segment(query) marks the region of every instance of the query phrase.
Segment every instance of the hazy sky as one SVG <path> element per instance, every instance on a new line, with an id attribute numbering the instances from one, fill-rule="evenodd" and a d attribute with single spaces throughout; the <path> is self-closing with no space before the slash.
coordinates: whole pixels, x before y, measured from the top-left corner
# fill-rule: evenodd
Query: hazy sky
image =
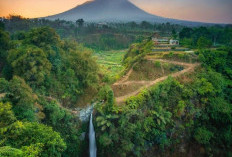
<path id="1" fill-rule="evenodd" d="M 129 0 L 141 8 L 145 10 L 150 13 L 165 17 L 195 21 L 209 22 L 220 23 L 232 23 L 232 0 Z M 0 0 L 0 16 L 6 16 L 10 14 L 19 14 L 25 17 L 41 17 L 58 13 L 62 12 L 74 7 L 87 1 L 88 0 Z"/>

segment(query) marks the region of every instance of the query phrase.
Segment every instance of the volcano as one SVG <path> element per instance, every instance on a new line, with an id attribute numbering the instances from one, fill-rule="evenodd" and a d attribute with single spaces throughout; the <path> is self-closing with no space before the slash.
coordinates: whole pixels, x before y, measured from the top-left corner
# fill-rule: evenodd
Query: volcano
<path id="1" fill-rule="evenodd" d="M 46 19 L 53 20 L 59 19 L 62 20 L 71 21 L 75 21 L 79 19 L 84 19 L 84 21 L 89 22 L 130 22 L 132 21 L 137 22 L 146 21 L 154 23 L 164 23 L 168 22 L 177 24 L 192 25 L 193 26 L 193 22 L 173 19 L 165 18 L 151 14 L 150 14 L 139 8 L 129 1 L 127 0 L 95 0 L 93 1 L 89 1 L 72 9 L 62 13 L 51 16 L 46 17 Z"/>

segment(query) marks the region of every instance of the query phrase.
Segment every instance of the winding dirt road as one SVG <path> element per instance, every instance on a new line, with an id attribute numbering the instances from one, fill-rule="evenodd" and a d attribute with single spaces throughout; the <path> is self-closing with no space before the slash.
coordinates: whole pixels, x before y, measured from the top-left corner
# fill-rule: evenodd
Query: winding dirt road
<path id="1" fill-rule="evenodd" d="M 194 71 L 195 67 L 201 64 L 197 63 L 193 64 L 188 63 L 173 61 L 166 60 L 160 59 L 147 59 L 153 61 L 157 61 L 169 63 L 184 66 L 185 68 L 185 69 L 181 71 L 165 76 L 152 81 L 127 81 L 130 75 L 133 71 L 133 68 L 131 68 L 129 72 L 120 80 L 114 84 L 113 85 L 113 86 L 125 84 L 125 85 L 134 84 L 142 84 L 143 86 L 137 90 L 126 95 L 118 97 L 116 97 L 116 101 L 118 104 L 122 103 L 128 98 L 132 96 L 133 96 L 137 95 L 140 91 L 146 88 L 148 88 L 156 84 L 157 83 L 161 82 L 165 80 L 170 76 L 173 77 L 177 77 L 183 75 L 185 73 L 191 72 Z"/>

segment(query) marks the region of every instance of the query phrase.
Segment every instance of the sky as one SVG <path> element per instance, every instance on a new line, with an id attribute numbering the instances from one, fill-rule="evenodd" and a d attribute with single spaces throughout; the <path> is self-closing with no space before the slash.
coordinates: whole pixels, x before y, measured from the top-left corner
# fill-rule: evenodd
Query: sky
<path id="1" fill-rule="evenodd" d="M 232 0 L 129 0 L 134 4 L 148 12 L 159 16 L 177 19 L 205 22 L 216 23 L 228 23 L 232 24 Z M 88 0 L 0 0 L 0 17 L 5 16 L 12 14 L 21 15 L 28 18 L 42 17 L 59 13 L 63 12 L 83 3 Z"/>

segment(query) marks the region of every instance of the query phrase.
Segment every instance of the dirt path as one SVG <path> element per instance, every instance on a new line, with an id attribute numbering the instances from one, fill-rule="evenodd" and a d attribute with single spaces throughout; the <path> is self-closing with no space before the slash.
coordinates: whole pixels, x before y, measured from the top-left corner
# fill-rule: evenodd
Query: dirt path
<path id="1" fill-rule="evenodd" d="M 118 85 L 122 84 L 127 81 L 129 77 L 133 71 L 133 67 L 135 66 L 133 66 L 126 75 L 123 76 L 122 79 L 112 85 Z"/>
<path id="2" fill-rule="evenodd" d="M 116 97 L 116 102 L 119 104 L 125 101 L 125 99 L 129 98 L 129 97 L 137 95 L 140 91 L 151 86 L 155 85 L 157 83 L 161 82 L 165 80 L 170 76 L 175 77 L 177 77 L 185 73 L 194 71 L 195 67 L 201 64 L 197 63 L 193 64 L 180 62 L 166 60 L 160 59 L 148 59 L 148 60 L 164 62 L 173 64 L 185 66 L 186 68 L 184 70 L 168 75 L 157 79 L 152 81 L 127 81 L 129 77 L 133 70 L 132 69 L 134 68 L 131 68 L 131 69 L 124 78 L 114 84 L 115 85 L 127 84 L 125 85 L 134 84 L 141 84 L 145 85 L 143 86 L 137 90 L 126 95 L 120 97 Z"/>
<path id="3" fill-rule="evenodd" d="M 169 63 L 179 65 L 186 66 L 190 66 L 194 65 L 194 64 L 182 62 L 173 61 L 161 59 L 146 59 L 152 61 L 157 61 Z"/>

